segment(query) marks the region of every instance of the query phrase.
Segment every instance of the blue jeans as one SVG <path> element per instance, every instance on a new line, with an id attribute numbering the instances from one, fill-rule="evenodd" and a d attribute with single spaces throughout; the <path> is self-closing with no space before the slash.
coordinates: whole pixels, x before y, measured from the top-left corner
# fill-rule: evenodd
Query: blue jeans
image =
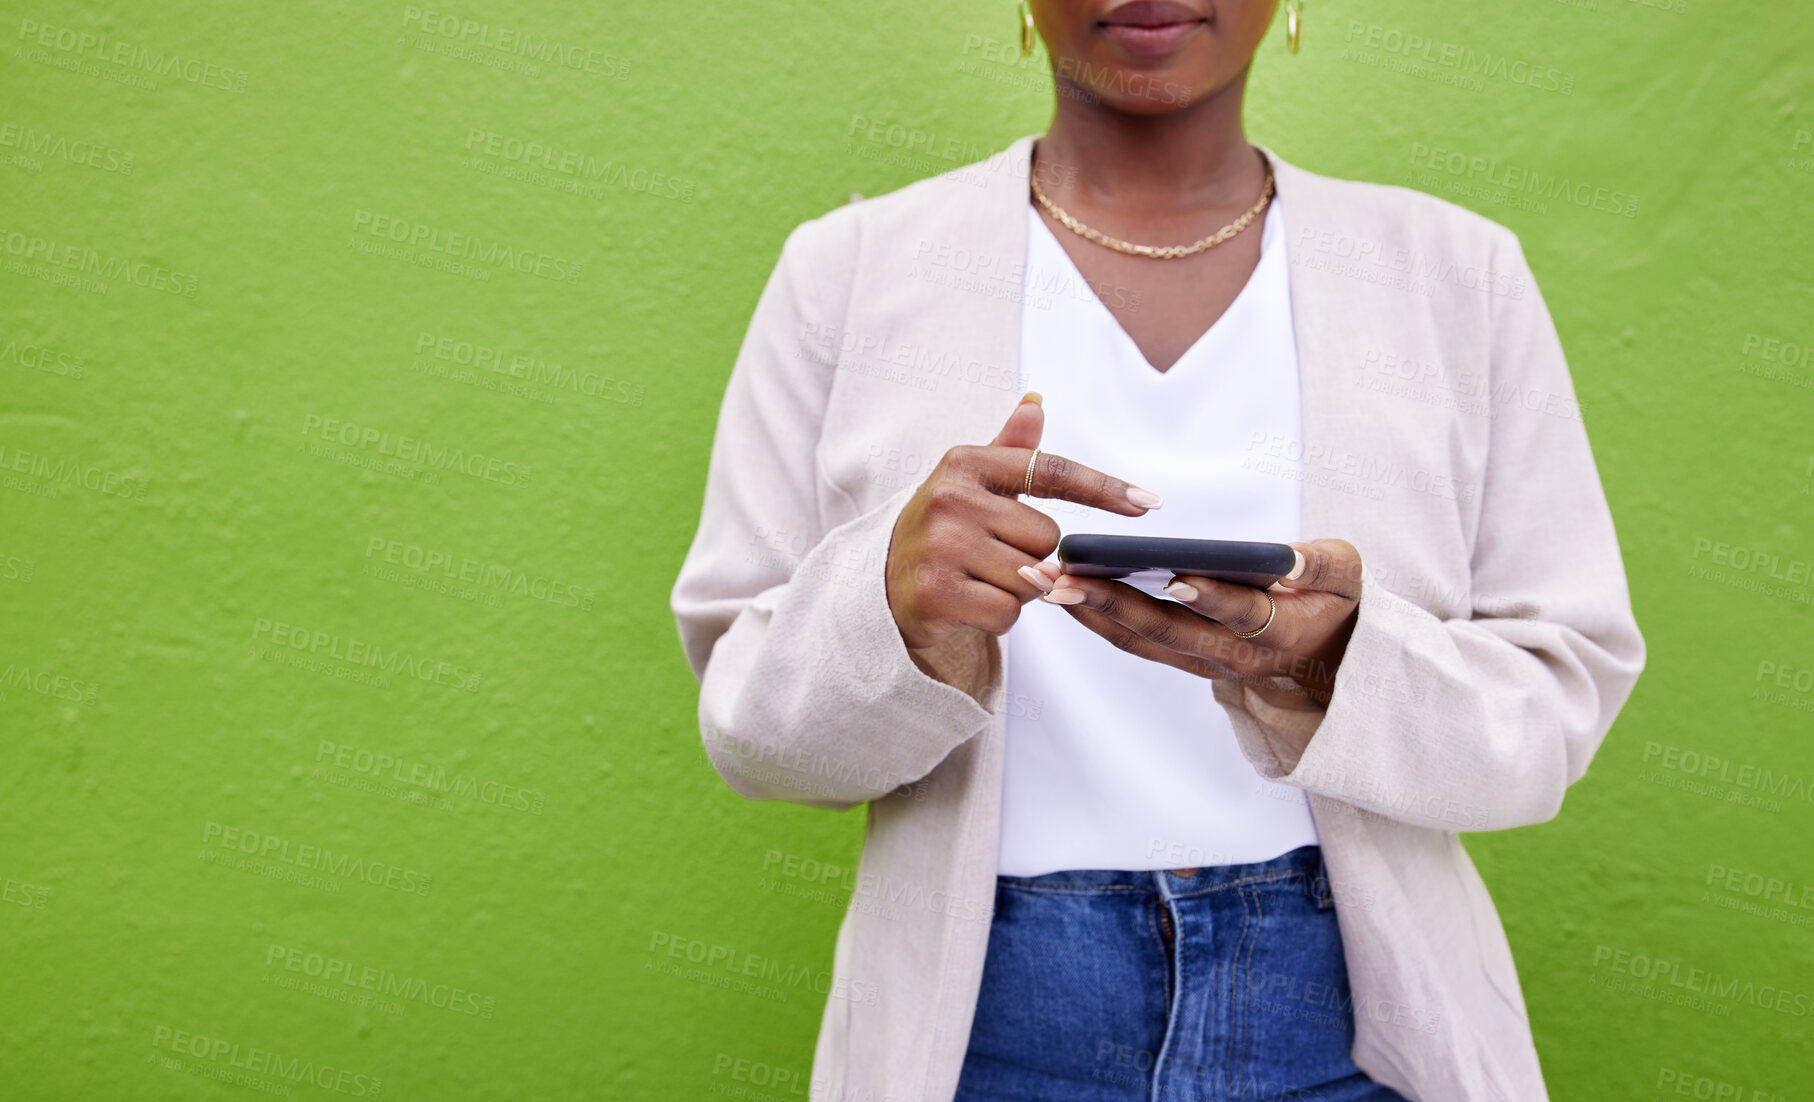
<path id="1" fill-rule="evenodd" d="M 956 1102 L 1216 1102 L 1290 1099 L 1323 1102 L 1405 1102 L 1400 1094 L 1371 1080 L 1352 1063 L 1353 1013 L 1335 911 L 1318 846 L 1303 846 L 1268 862 L 1177 871 L 1065 871 L 1032 878 L 999 877 L 980 994 Z"/>

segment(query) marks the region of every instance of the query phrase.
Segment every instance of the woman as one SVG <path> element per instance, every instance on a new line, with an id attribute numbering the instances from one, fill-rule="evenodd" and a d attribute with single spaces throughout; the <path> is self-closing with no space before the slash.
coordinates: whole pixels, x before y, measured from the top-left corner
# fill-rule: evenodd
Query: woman
<path id="1" fill-rule="evenodd" d="M 1457 834 L 1548 820 L 1608 729 L 1644 664 L 1616 541 L 1558 339 L 1515 234 L 1482 216 L 1408 189 L 1320 177 L 1246 140 L 1240 118 L 1245 79 L 1277 0 L 1037 0 L 1023 30 L 1045 38 L 1059 92 L 1051 128 L 985 162 L 836 210 L 793 231 L 759 302 L 724 395 L 699 528 L 671 600 L 689 661 L 701 679 L 700 725 L 712 764 L 739 794 L 869 812 L 858 885 L 841 930 L 814 1066 L 814 1099 L 1542 1099 L 1546 1094 L 1506 936 Z M 1297 550 L 1293 574 L 1266 591 L 1185 576 L 1157 596 L 1111 580 L 1066 576 L 1049 560 L 1063 530 L 1281 541 Z"/>

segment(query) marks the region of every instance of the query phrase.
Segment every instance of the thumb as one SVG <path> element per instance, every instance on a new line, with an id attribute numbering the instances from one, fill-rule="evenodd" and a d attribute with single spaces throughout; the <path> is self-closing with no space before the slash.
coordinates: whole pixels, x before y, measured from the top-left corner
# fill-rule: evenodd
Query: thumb
<path id="1" fill-rule="evenodd" d="M 1037 448 L 1043 431 L 1043 410 L 1041 394 L 1031 391 L 1025 394 L 991 444 L 995 446 Z"/>
<path id="2" fill-rule="evenodd" d="M 1361 594 L 1362 562 L 1358 550 L 1346 540 L 1325 538 L 1289 544 L 1297 554 L 1296 569 L 1277 583 L 1285 588 L 1326 592 L 1350 599 L 1358 599 Z"/>

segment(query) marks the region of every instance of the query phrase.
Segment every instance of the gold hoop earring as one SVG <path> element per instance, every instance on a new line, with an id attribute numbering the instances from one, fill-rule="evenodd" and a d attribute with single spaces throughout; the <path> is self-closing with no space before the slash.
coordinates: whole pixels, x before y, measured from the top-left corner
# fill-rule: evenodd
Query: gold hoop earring
<path id="1" fill-rule="evenodd" d="M 1287 39 L 1289 50 L 1294 54 L 1299 52 L 1301 25 L 1301 15 L 1302 5 L 1301 0 L 1287 0 Z"/>
<path id="2" fill-rule="evenodd" d="M 1025 0 L 1021 0 L 1019 4 L 1020 23 L 1019 42 L 1021 57 L 1027 57 L 1032 55 L 1036 36 L 1035 25 Z"/>

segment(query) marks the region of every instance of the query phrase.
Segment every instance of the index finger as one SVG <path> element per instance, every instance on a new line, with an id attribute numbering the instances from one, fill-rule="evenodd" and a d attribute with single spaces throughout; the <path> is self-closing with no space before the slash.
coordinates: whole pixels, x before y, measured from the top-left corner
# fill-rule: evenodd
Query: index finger
<path id="1" fill-rule="evenodd" d="M 1065 500 L 1130 516 L 1137 516 L 1163 505 L 1160 495 L 1056 454 L 1030 448 L 989 446 L 990 459 L 982 466 L 985 489 L 1007 496 L 1026 494 L 1034 497 Z"/>

